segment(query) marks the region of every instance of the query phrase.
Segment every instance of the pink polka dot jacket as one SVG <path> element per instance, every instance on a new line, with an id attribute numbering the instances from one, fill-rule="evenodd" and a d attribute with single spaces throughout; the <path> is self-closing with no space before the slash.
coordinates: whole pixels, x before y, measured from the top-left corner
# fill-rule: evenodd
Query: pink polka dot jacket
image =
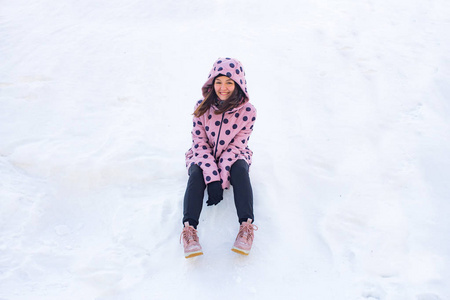
<path id="1" fill-rule="evenodd" d="M 194 164 L 200 166 L 203 171 L 204 180 L 206 184 L 216 181 L 220 181 L 224 189 L 230 188 L 230 168 L 238 159 L 244 159 L 250 167 L 253 153 L 247 146 L 256 118 L 256 110 L 252 104 L 250 104 L 246 85 L 245 73 L 241 64 L 238 60 L 230 58 L 220 58 L 215 62 L 206 82 L 202 88 L 204 98 L 207 93 L 213 86 L 213 81 L 216 76 L 223 75 L 230 77 L 239 85 L 246 96 L 245 101 L 238 107 L 218 115 L 213 112 L 218 109 L 214 105 L 204 114 L 198 118 L 194 116 L 193 122 L 192 137 L 193 142 L 192 146 L 186 153 L 186 167 L 188 168 Z M 203 101 L 199 100 L 196 105 L 195 108 Z"/>

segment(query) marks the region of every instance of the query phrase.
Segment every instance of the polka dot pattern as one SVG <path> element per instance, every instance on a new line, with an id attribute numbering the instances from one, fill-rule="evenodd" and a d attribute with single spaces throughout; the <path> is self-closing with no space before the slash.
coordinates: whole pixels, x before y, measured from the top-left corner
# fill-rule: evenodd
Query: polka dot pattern
<path id="1" fill-rule="evenodd" d="M 230 186 L 230 170 L 232 165 L 239 159 L 244 159 L 250 166 L 253 153 L 248 147 L 248 143 L 253 129 L 253 125 L 256 119 L 256 109 L 250 104 L 247 89 L 247 83 L 242 65 L 237 59 L 229 58 L 219 58 L 213 65 L 212 69 L 208 75 L 208 79 L 202 88 L 203 95 L 211 89 L 214 78 L 220 74 L 231 78 L 239 85 L 244 92 L 247 98 L 242 105 L 229 111 L 224 114 L 216 115 L 213 107 L 203 115 L 199 117 L 194 117 L 192 131 L 193 146 L 186 153 L 186 167 L 196 164 L 202 168 L 205 183 L 216 181 L 220 181 L 225 189 Z M 197 106 L 203 101 L 201 100 L 197 102 Z"/>
<path id="2" fill-rule="evenodd" d="M 246 96 L 248 100 L 249 98 L 247 87 L 247 83 L 245 79 L 245 73 L 242 65 L 237 59 L 231 58 L 219 58 L 213 65 L 212 69 L 208 75 L 208 79 L 204 85 L 203 84 L 202 91 L 204 98 L 208 92 L 212 88 L 214 78 L 219 75 L 223 75 L 229 77 L 235 81 L 239 85 Z"/>

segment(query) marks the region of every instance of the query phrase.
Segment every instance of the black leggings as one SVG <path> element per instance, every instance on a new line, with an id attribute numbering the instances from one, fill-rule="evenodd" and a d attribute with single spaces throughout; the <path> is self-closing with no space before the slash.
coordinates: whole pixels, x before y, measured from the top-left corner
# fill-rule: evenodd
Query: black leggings
<path id="1" fill-rule="evenodd" d="M 248 218 L 254 220 L 253 209 L 253 196 L 251 184 L 248 171 L 249 167 L 245 160 L 240 159 L 233 164 L 230 171 L 231 183 L 233 185 L 234 199 L 238 217 L 240 223 L 247 221 Z M 202 169 L 197 165 L 192 165 L 189 169 L 189 178 L 184 198 L 184 204 L 183 213 L 184 211 L 183 223 L 187 221 L 191 225 L 197 228 L 198 223 L 203 204 L 204 193 L 206 186 L 204 182 Z"/>

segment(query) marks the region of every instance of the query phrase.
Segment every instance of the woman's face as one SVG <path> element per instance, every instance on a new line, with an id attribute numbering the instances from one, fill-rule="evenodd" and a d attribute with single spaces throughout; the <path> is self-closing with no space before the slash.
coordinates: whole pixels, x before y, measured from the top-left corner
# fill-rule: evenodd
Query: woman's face
<path id="1" fill-rule="evenodd" d="M 220 100 L 224 101 L 228 99 L 231 95 L 235 88 L 235 83 L 233 80 L 226 76 L 220 76 L 215 79 L 214 86 L 215 91 Z"/>

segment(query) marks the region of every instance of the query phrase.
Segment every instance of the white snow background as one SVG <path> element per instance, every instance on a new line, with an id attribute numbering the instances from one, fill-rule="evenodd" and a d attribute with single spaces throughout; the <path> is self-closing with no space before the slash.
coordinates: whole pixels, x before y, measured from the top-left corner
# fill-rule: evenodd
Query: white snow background
<path id="1" fill-rule="evenodd" d="M 0 300 L 33 299 L 221 299 L 450 300 L 450 188 L 450 2 L 446 0 L 312 0 L 246 1 L 66 0 L 0 0 Z M 255 152 L 251 173 L 255 199 L 255 223 L 258 227 L 251 255 L 245 257 L 229 251 L 239 228 L 231 190 L 225 192 L 225 199 L 217 206 L 203 208 L 199 233 L 205 255 L 186 261 L 178 238 L 181 232 L 182 202 L 187 179 L 183 156 L 191 143 L 192 112 L 212 64 L 219 57 L 236 57 L 245 67 L 251 100 L 259 114 L 249 146 Z"/>

